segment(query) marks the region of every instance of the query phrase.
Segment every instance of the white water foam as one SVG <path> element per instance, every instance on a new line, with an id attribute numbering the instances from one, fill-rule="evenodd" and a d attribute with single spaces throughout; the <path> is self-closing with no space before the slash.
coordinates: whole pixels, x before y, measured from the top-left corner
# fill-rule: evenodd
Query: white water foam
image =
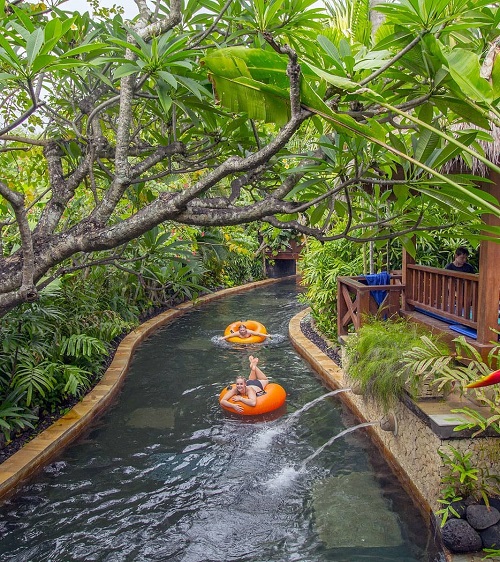
<path id="1" fill-rule="evenodd" d="M 253 438 L 249 448 L 250 451 L 258 451 L 260 452 L 269 450 L 275 438 L 282 433 L 283 433 L 284 429 L 281 425 L 276 427 L 267 427 L 263 430 L 256 434 Z"/>
<path id="2" fill-rule="evenodd" d="M 302 470 L 298 470 L 292 466 L 285 466 L 275 475 L 268 480 L 263 483 L 264 488 L 267 490 L 276 491 L 285 489 L 293 485 L 300 475 Z"/>

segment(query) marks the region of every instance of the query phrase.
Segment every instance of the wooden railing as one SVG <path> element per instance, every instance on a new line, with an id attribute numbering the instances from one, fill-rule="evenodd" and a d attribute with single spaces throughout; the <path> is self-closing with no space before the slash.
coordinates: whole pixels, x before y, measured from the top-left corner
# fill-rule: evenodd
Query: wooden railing
<path id="1" fill-rule="evenodd" d="M 406 279 L 404 297 L 404 310 L 411 310 L 415 307 L 428 313 L 434 314 L 445 319 L 451 323 L 462 324 L 477 329 L 478 294 L 479 280 L 478 275 L 461 273 L 443 269 L 412 264 L 408 264 L 406 270 Z"/>
<path id="2" fill-rule="evenodd" d="M 398 271 L 391 274 L 390 285 L 368 285 L 365 276 L 338 277 L 337 282 L 338 291 L 337 300 L 337 332 L 339 337 L 346 335 L 352 330 L 357 331 L 370 316 L 377 316 L 385 319 L 397 315 L 417 317 L 419 322 L 427 324 L 433 329 L 437 327 L 443 330 L 453 324 L 462 326 L 462 330 L 457 326 L 450 327 L 452 331 L 469 335 L 485 360 L 500 328 L 500 320 L 498 314 L 500 307 L 500 291 L 496 276 L 490 284 L 495 290 L 489 292 L 487 302 L 484 292 L 484 276 L 481 280 L 479 275 L 462 273 L 409 263 L 404 263 L 405 268 L 401 276 Z M 385 299 L 378 308 L 371 291 L 387 291 Z M 444 326 L 438 325 L 436 320 L 441 320 Z M 464 332 L 465 327 L 469 328 L 471 332 Z"/>
<path id="3" fill-rule="evenodd" d="M 345 277 L 337 277 L 337 330 L 339 336 L 347 335 L 351 326 L 357 331 L 363 324 L 366 318 L 370 316 L 378 316 L 387 318 L 398 314 L 402 306 L 401 297 L 404 287 L 401 283 L 402 276 L 392 274 L 390 285 L 367 285 L 365 276 Z M 387 291 L 386 296 L 379 307 L 371 294 L 372 291 Z"/>

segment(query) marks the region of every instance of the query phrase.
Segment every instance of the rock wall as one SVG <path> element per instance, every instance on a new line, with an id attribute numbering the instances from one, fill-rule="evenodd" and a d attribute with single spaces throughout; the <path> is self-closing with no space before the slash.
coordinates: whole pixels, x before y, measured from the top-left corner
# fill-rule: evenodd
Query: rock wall
<path id="1" fill-rule="evenodd" d="M 410 493 L 418 492 L 417 502 L 427 511 L 439 509 L 437 501 L 440 485 L 442 462 L 437 450 L 442 446 L 442 440 L 437 437 L 431 429 L 402 403 L 397 403 L 389 413 L 389 417 L 393 416 L 395 421 L 395 428 L 394 432 L 382 430 L 380 426 L 375 426 L 371 428 L 374 437 L 382 447 L 385 455 L 395 471 L 397 472 Z M 345 399 L 349 407 L 353 408 L 360 419 L 370 421 L 379 421 L 386 417 L 384 411 L 373 402 L 353 393 L 345 393 Z"/>
<path id="2" fill-rule="evenodd" d="M 437 502 L 442 488 L 441 479 L 450 471 L 444 464 L 438 451 L 442 451 L 450 455 L 450 446 L 464 454 L 472 452 L 471 461 L 473 467 L 482 467 L 485 473 L 498 474 L 500 463 L 500 443 L 497 437 L 488 437 L 443 439 L 435 433 L 431 427 L 421 419 L 402 402 L 395 404 L 388 417 L 374 401 L 351 392 L 343 393 L 345 399 L 363 421 L 380 421 L 385 417 L 394 418 L 394 432 L 382 430 L 379 425 L 372 428 L 375 438 L 383 448 L 394 468 L 406 482 L 406 486 L 413 489 L 421 497 L 417 499 L 423 508 L 435 512 L 443 506 Z M 344 386 L 350 387 L 347 375 L 342 372 Z"/>

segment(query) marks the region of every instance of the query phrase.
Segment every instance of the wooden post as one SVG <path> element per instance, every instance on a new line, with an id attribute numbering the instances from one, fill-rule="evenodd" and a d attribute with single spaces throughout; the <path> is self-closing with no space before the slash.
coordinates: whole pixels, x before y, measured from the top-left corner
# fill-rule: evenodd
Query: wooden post
<path id="1" fill-rule="evenodd" d="M 362 327 L 366 319 L 370 312 L 370 291 L 358 291 L 357 294 L 358 305 L 357 316 L 357 322 L 356 331 L 358 331 L 360 327 Z"/>
<path id="2" fill-rule="evenodd" d="M 410 264 L 415 264 L 415 259 L 410 255 L 408 253 L 405 248 L 403 248 L 402 261 L 402 283 L 405 288 L 402 294 L 402 310 L 407 311 L 412 310 L 413 307 L 411 307 L 406 303 L 407 299 L 414 299 L 413 290 L 413 276 L 408 270 L 407 266 Z"/>
<path id="3" fill-rule="evenodd" d="M 347 335 L 348 331 L 343 324 L 343 318 L 347 311 L 347 305 L 345 302 L 343 291 L 343 286 L 339 278 L 337 278 L 337 338 Z"/>
<path id="4" fill-rule="evenodd" d="M 500 328 L 498 323 L 499 311 L 500 269 L 500 237 L 497 242 L 493 241 L 481 241 L 480 245 L 479 268 L 478 309 L 478 315 L 477 342 L 481 344 L 486 344 L 496 339 L 496 334 L 490 330 Z M 485 191 L 493 195 L 500 201 L 500 174 L 491 171 L 490 178 L 494 183 L 481 184 L 481 188 Z M 486 224 L 500 226 L 500 218 L 488 214 L 483 217 Z"/>

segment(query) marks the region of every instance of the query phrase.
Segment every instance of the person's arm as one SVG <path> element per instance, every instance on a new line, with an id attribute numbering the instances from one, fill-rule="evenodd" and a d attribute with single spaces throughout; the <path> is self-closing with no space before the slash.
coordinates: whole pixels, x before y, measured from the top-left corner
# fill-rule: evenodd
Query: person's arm
<path id="1" fill-rule="evenodd" d="M 249 334 L 263 337 L 268 338 L 266 337 L 271 337 L 270 334 L 259 332 L 253 330 L 247 329 L 247 331 Z"/>
<path id="2" fill-rule="evenodd" d="M 220 400 L 220 404 L 225 406 L 234 410 L 238 413 L 241 413 L 243 410 L 242 406 L 233 402 L 228 401 L 232 398 L 235 399 L 237 398 L 236 393 L 237 392 L 235 388 L 230 389 L 232 390 L 227 391 L 224 395 Z"/>
<path id="3" fill-rule="evenodd" d="M 244 403 L 245 404 L 252 407 L 255 407 L 257 402 L 257 396 L 256 392 L 252 386 L 247 386 L 247 397 L 242 396 L 240 395 L 234 396 L 233 400 Z"/>

